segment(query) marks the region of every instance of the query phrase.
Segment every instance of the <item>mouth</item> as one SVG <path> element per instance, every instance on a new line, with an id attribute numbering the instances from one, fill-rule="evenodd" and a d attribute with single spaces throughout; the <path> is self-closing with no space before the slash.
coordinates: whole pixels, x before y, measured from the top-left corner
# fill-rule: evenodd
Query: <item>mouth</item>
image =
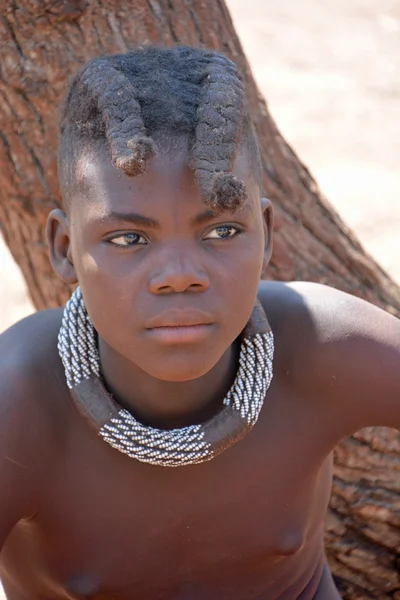
<path id="1" fill-rule="evenodd" d="M 146 330 L 151 337 L 161 343 L 169 344 L 190 343 L 197 343 L 205 339 L 212 331 L 215 325 L 211 324 L 197 323 L 199 324 L 181 325 L 171 325 L 154 327 Z"/>
<path id="2" fill-rule="evenodd" d="M 195 343 L 203 340 L 209 335 L 215 327 L 215 324 L 210 316 L 197 310 L 190 309 L 174 310 L 159 314 L 147 323 L 146 331 L 153 339 L 165 344 L 186 343 Z"/>

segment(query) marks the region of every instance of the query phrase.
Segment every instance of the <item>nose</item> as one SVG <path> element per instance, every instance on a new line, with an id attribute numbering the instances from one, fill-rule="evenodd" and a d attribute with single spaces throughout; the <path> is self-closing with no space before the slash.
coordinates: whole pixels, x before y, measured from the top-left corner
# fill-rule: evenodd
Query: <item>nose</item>
<path id="1" fill-rule="evenodd" d="M 177 247 L 162 251 L 157 267 L 151 275 L 149 281 L 149 289 L 152 294 L 161 294 L 191 292 L 205 292 L 209 287 L 209 278 L 205 269 L 200 265 L 198 255 L 196 259 L 195 251 L 191 251 L 178 245 Z"/>

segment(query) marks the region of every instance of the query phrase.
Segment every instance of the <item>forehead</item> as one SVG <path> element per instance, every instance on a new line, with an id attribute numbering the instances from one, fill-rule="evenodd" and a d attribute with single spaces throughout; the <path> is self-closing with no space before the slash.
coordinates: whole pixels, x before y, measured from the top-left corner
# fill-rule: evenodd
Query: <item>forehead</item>
<path id="1" fill-rule="evenodd" d="M 148 163 L 145 173 L 132 177 L 128 176 L 113 166 L 108 150 L 104 148 L 88 150 L 77 159 L 75 166 L 75 185 L 73 205 L 82 206 L 82 199 L 85 206 L 91 205 L 98 207 L 126 208 L 138 204 L 146 208 L 148 203 L 158 201 L 166 208 L 176 205 L 183 201 L 195 209 L 204 207 L 204 202 L 201 197 L 200 190 L 195 180 L 194 172 L 188 167 L 189 156 L 185 145 L 180 145 L 172 149 L 159 151 Z M 247 204 L 252 203 L 259 200 L 259 188 L 256 182 L 256 178 L 252 172 L 249 158 L 245 150 L 237 156 L 233 166 L 232 173 L 246 185 L 248 196 Z"/>

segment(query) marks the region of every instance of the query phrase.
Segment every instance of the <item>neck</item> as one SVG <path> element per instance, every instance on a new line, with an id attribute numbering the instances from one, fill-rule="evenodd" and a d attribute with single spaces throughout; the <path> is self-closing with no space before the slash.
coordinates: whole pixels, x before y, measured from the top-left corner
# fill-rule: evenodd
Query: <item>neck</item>
<path id="1" fill-rule="evenodd" d="M 102 374 L 108 391 L 113 395 L 120 405 L 129 411 L 137 420 L 146 425 L 162 429 L 182 428 L 189 425 L 201 423 L 211 418 L 223 408 L 223 400 L 233 383 L 237 372 L 239 346 L 235 344 L 228 348 L 216 365 L 204 375 L 194 380 L 179 382 L 164 381 L 151 376 L 131 362 L 116 352 L 103 340 L 99 339 L 99 349 Z"/>

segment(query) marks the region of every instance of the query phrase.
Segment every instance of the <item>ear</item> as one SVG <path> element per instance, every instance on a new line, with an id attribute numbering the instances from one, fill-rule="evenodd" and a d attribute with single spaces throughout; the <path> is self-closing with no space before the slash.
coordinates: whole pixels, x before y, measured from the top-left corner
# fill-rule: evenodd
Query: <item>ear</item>
<path id="1" fill-rule="evenodd" d="M 261 198 L 261 209 L 263 214 L 265 243 L 264 251 L 263 272 L 264 272 L 268 265 L 271 259 L 273 246 L 273 225 L 274 221 L 273 214 L 273 209 L 271 201 L 267 198 Z"/>
<path id="2" fill-rule="evenodd" d="M 50 254 L 50 260 L 53 268 L 62 281 L 68 284 L 73 284 L 77 283 L 77 278 L 72 258 L 69 221 L 65 212 L 60 209 L 54 209 L 48 216 L 46 231 Z"/>

